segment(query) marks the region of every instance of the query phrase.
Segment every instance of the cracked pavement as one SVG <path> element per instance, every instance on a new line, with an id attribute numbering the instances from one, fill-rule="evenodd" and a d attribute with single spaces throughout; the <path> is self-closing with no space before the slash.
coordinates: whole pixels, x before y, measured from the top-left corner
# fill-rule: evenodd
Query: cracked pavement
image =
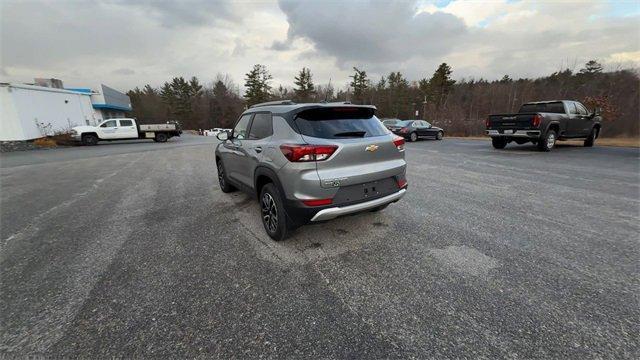
<path id="1" fill-rule="evenodd" d="M 109 143 L 96 146 L 0 154 L 0 353 L 9 356 L 43 355 L 49 357 L 377 358 L 633 358 L 639 357 L 640 150 L 624 148 L 562 146 L 549 153 L 538 153 L 530 146 L 509 146 L 503 152 L 492 149 L 488 141 L 450 139 L 407 144 L 409 194 L 380 213 L 364 213 L 298 229 L 283 243 L 272 242 L 261 227 L 258 203 L 241 193 L 223 194 L 218 188 L 213 161 L 215 139 L 187 135 L 164 144 L 149 142 Z"/>

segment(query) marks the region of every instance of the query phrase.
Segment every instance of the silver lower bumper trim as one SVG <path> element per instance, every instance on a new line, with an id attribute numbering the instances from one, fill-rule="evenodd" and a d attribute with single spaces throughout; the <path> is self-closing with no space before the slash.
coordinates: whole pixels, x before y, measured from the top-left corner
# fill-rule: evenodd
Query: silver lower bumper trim
<path id="1" fill-rule="evenodd" d="M 540 136 L 540 130 L 517 130 L 510 134 L 501 133 L 500 134 L 498 130 L 486 130 L 486 134 L 493 137 L 495 136 L 502 137 L 519 137 L 536 138 Z"/>
<path id="2" fill-rule="evenodd" d="M 321 210 L 310 221 L 320 221 L 329 220 L 344 215 L 358 212 L 371 209 L 383 205 L 396 201 L 403 197 L 406 193 L 406 189 L 402 189 L 397 192 L 384 197 L 365 202 L 343 207 L 334 207 Z"/>

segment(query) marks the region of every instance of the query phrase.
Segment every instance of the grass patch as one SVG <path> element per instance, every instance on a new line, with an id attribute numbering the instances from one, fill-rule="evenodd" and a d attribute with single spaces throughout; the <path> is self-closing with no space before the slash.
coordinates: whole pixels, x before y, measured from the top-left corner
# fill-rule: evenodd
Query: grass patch
<path id="1" fill-rule="evenodd" d="M 633 147 L 640 148 L 640 138 L 626 137 L 621 137 L 617 138 L 598 138 L 595 143 L 595 146 L 602 146 L 625 147 Z M 488 140 L 492 139 L 488 136 L 446 136 L 446 138 L 456 139 L 473 140 Z M 578 145 L 583 147 L 584 140 L 564 140 L 559 142 L 559 144 Z"/>
<path id="2" fill-rule="evenodd" d="M 57 147 L 57 145 L 56 141 L 50 138 L 46 137 L 42 138 L 39 138 L 34 140 L 33 144 L 38 147 L 47 148 L 53 148 Z"/>

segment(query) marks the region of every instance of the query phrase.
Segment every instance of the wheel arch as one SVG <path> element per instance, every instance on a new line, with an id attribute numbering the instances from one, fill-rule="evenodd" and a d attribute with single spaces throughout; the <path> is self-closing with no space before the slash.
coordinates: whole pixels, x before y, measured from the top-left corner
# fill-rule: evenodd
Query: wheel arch
<path id="1" fill-rule="evenodd" d="M 556 121 L 552 121 L 554 122 L 550 122 L 546 129 L 545 133 L 549 131 L 549 130 L 553 130 L 556 131 L 556 135 L 557 133 L 559 137 L 560 131 L 560 123 Z M 541 134 L 541 136 L 544 136 L 544 134 Z"/>
<path id="2" fill-rule="evenodd" d="M 99 139 L 100 139 L 100 138 L 96 132 L 84 132 L 81 134 L 81 138 L 89 135 L 92 135 Z"/>
<path id="3" fill-rule="evenodd" d="M 285 196 L 284 190 L 280 181 L 275 171 L 265 166 L 258 166 L 254 173 L 254 190 L 258 198 L 263 186 L 269 183 L 274 183 L 278 190 L 283 197 Z"/>

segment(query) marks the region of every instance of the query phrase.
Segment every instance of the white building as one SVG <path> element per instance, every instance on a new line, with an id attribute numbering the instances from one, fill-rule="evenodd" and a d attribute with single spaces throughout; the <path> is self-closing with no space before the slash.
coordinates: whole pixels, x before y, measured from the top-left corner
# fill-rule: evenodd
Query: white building
<path id="1" fill-rule="evenodd" d="M 0 141 L 29 140 L 66 131 L 75 126 L 84 125 L 96 125 L 105 119 L 126 116 L 127 112 L 131 111 L 131 104 L 128 96 L 104 85 L 99 86 L 99 91 L 85 88 L 66 89 L 58 87 L 52 87 L 31 85 L 0 83 Z"/>

